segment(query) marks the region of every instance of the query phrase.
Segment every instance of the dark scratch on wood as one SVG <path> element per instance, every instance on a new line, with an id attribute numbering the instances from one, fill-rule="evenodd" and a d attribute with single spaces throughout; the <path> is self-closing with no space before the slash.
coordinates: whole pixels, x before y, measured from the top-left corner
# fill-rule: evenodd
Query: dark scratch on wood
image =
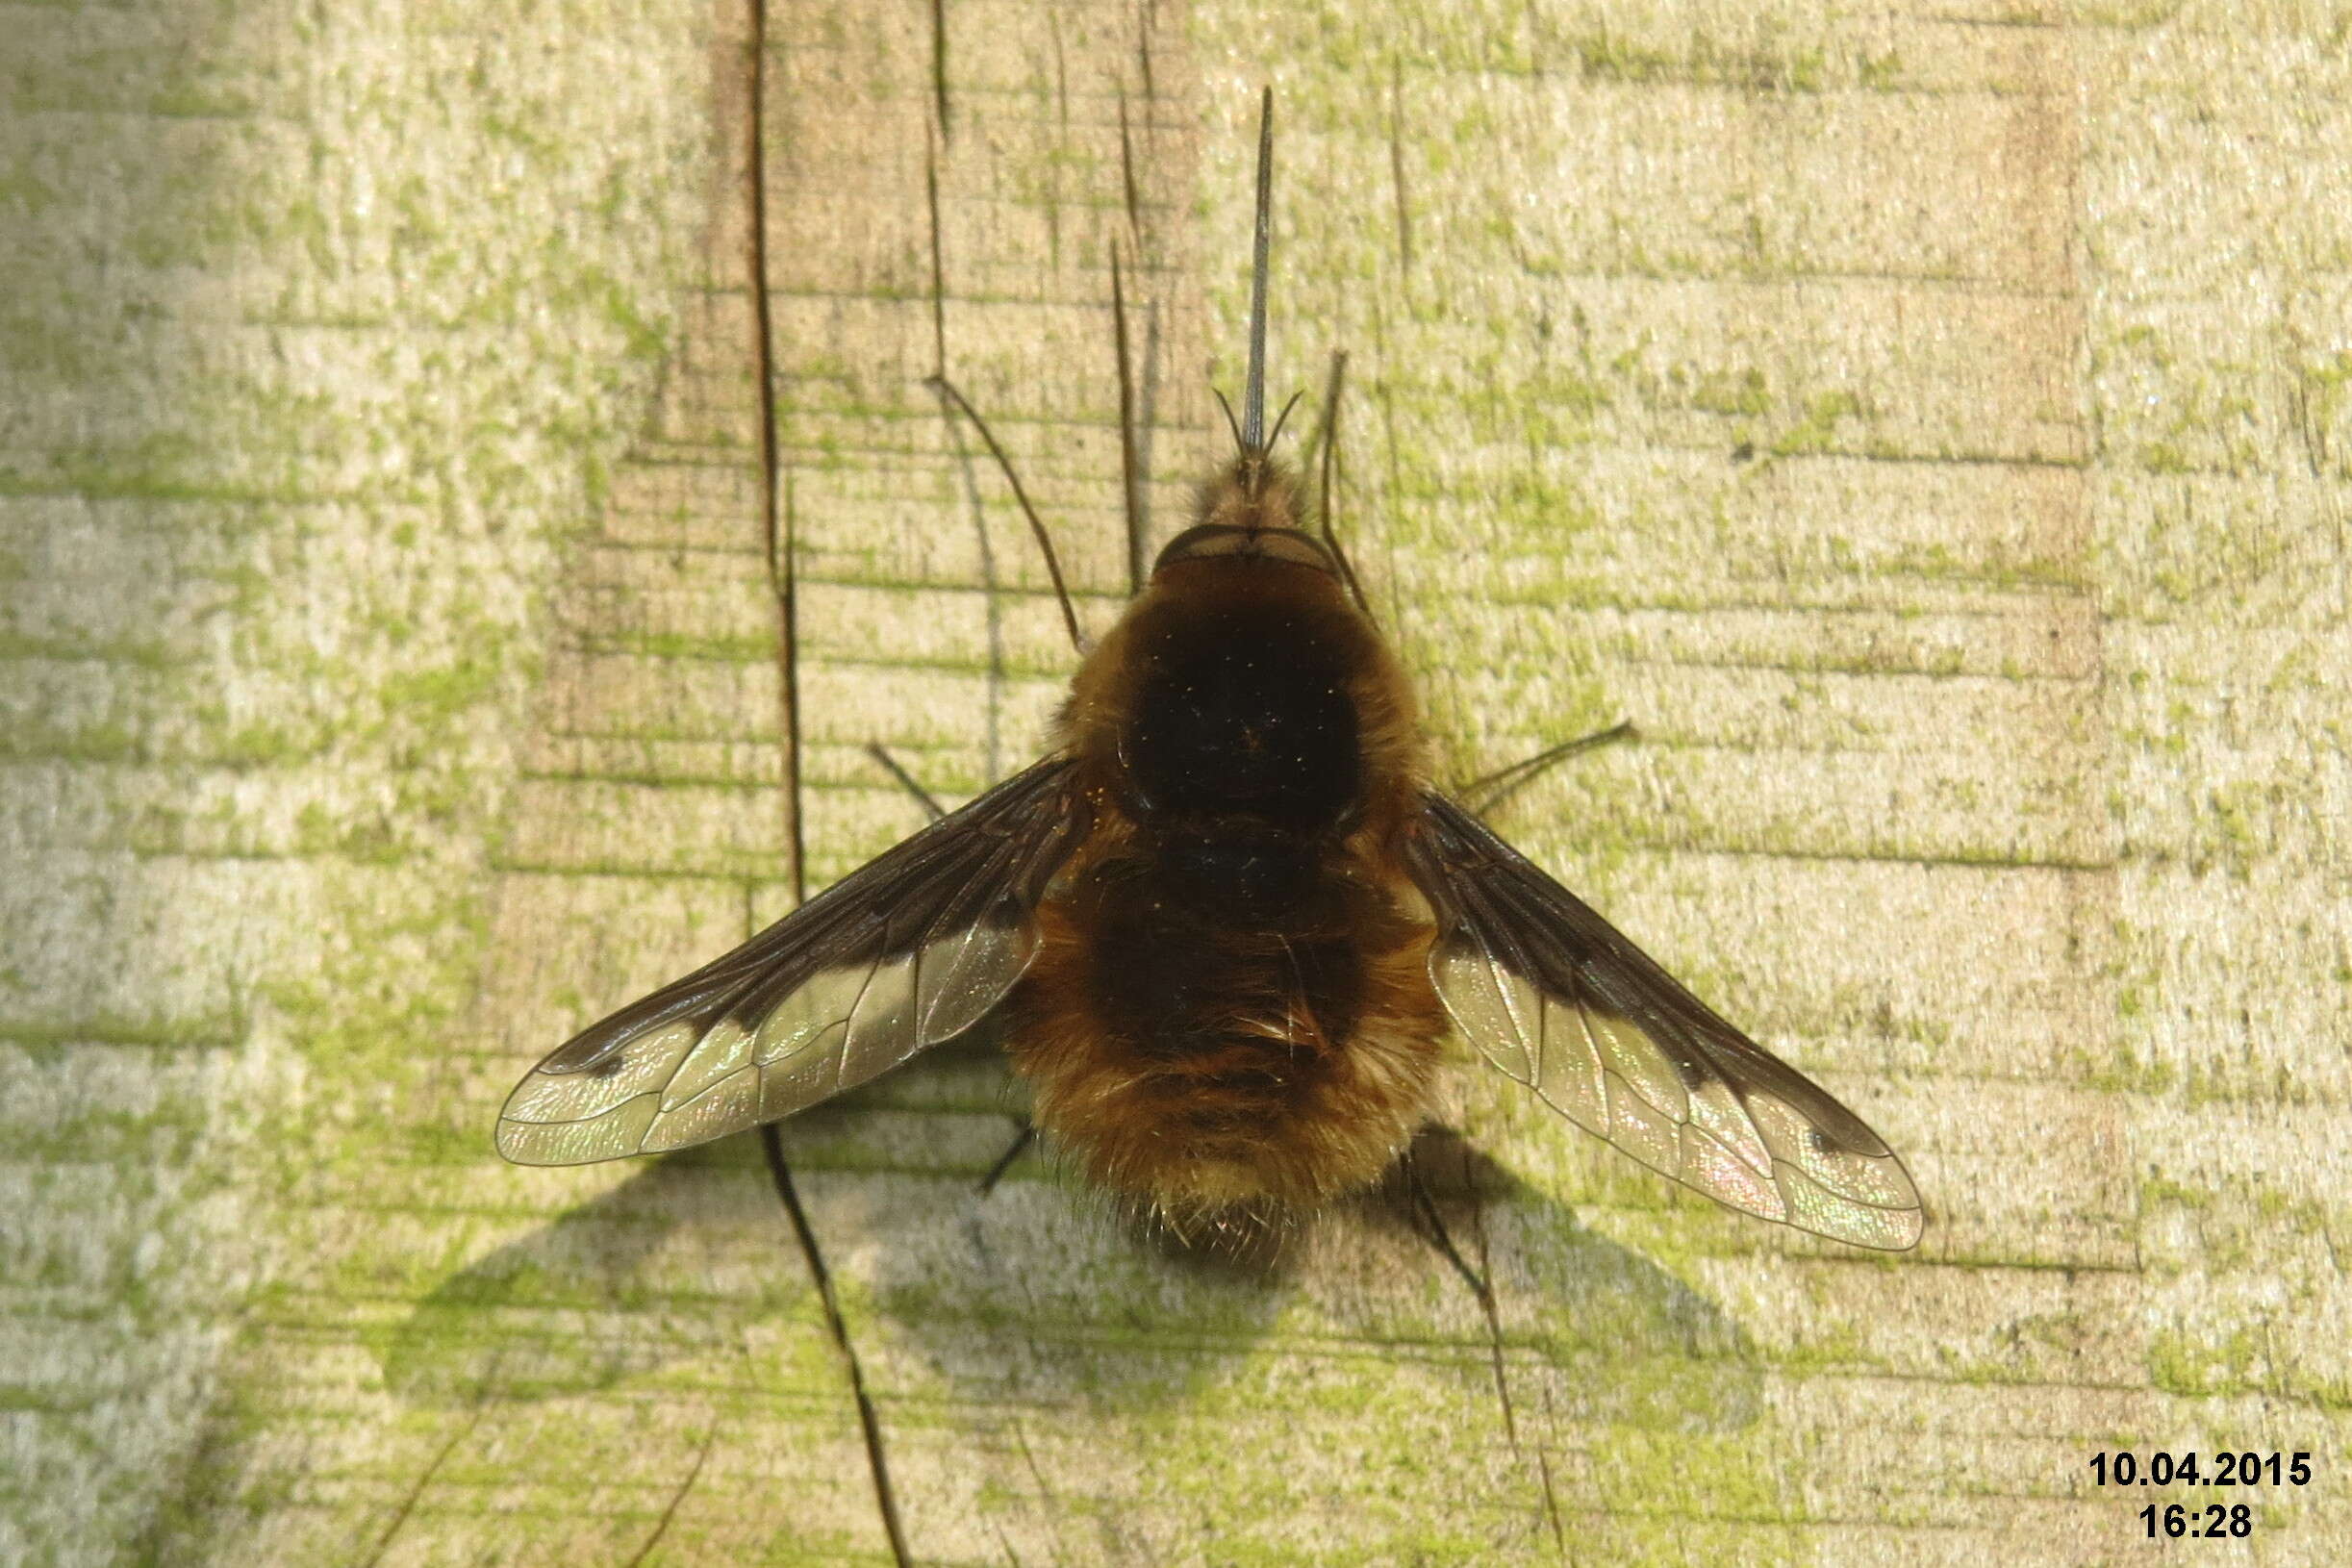
<path id="1" fill-rule="evenodd" d="M 1401 454 L 1394 395 L 1384 379 L 1376 378 L 1372 384 L 1372 396 L 1381 416 L 1382 448 L 1389 495 L 1395 496 L 1404 494 Z M 1389 624 L 1396 629 L 1393 635 L 1403 642 L 1410 630 L 1404 615 L 1404 590 L 1399 574 L 1392 570 L 1385 579 L 1390 601 Z M 1384 361 L 1389 349 L 1382 291 L 1375 291 L 1371 295 L 1371 320 L 1375 340 L 1376 365 Z"/>
<path id="2" fill-rule="evenodd" d="M 1059 1564 L 1064 1560 L 1060 1546 L 1059 1522 L 1063 1510 L 1054 1490 L 1039 1463 L 1027 1438 L 1024 1425 L 1016 1417 L 1011 1421 L 1012 1429 L 1025 1465 L 1046 1505 L 1046 1516 L 1051 1526 L 1050 1543 L 1054 1563 Z"/>
<path id="3" fill-rule="evenodd" d="M 715 1425 L 706 1436 L 688 1474 L 674 1492 L 650 1535 L 626 1564 L 624 1568 L 640 1568 L 666 1534 L 685 1498 L 698 1479 L 715 1443 L 717 1429 Z"/>
<path id="4" fill-rule="evenodd" d="M 771 304 L 768 289 L 767 213 L 764 143 L 767 20 L 766 0 L 747 0 L 748 42 L 746 124 L 746 290 L 751 309 L 760 468 L 760 516 L 771 583 L 778 619 L 779 698 L 784 737 L 781 784 L 787 814 L 788 863 L 797 899 L 805 898 L 805 846 L 802 810 L 801 744 L 797 659 L 797 552 L 788 481 L 780 496 L 779 436 L 773 399 L 774 356 Z"/>
<path id="5" fill-rule="evenodd" d="M 925 135 L 925 174 L 931 281 L 930 300 L 934 344 L 934 375 L 946 375 L 944 247 L 937 164 L 938 144 Z"/>
<path id="6" fill-rule="evenodd" d="M 1136 175 L 1126 97 L 1123 87 L 1118 96 L 1118 110 L 1123 196 L 1130 241 L 1137 247 L 1138 262 L 1141 266 L 1142 233 L 1139 188 Z"/>
<path id="7" fill-rule="evenodd" d="M 1160 302 L 1155 296 L 1146 300 L 1141 376 L 1136 431 L 1139 473 L 1141 477 L 1141 513 L 1148 536 L 1151 522 L 1151 477 L 1152 472 L 1154 422 L 1159 390 Z M 1138 256 L 1138 266 L 1146 265 L 1145 258 Z"/>
<path id="8" fill-rule="evenodd" d="M 1049 7 L 1047 13 L 1054 67 L 1054 89 L 1057 152 L 1066 152 L 1070 144 L 1069 97 L 1067 64 L 1058 7 Z M 1058 272 L 1062 260 L 1062 228 L 1064 160 L 1058 155 L 1050 161 L 1045 210 L 1048 227 L 1050 263 Z"/>
<path id="9" fill-rule="evenodd" d="M 932 25 L 932 81 L 934 111 L 943 141 L 951 139 L 948 80 L 948 34 L 944 0 L 931 0 L 930 11 Z"/>
<path id="10" fill-rule="evenodd" d="M 1388 133 L 1395 221 L 1402 270 L 1409 275 L 1413 262 L 1412 239 L 1402 139 L 1402 68 L 1400 60 L 1392 58 L 1391 98 Z"/>
<path id="11" fill-rule="evenodd" d="M 1155 98 L 1151 43 L 1151 35 L 1154 23 L 1155 0 L 1145 0 L 1138 11 L 1138 28 L 1137 48 L 1142 83 L 1147 105 Z"/>
<path id="12" fill-rule="evenodd" d="M 994 555 L 987 533 L 985 512 L 950 416 L 948 428 L 971 500 L 982 573 L 988 642 L 987 776 L 994 779 L 1000 766 L 1000 711 L 1005 667 L 1002 622 Z M 930 298 L 934 350 L 933 384 L 945 386 L 948 369 L 945 325 L 944 230 L 937 159 L 947 135 L 943 118 L 934 140 L 931 127 L 926 127 L 925 157 L 926 202 L 931 276 Z M 1048 208 L 1057 254 L 1059 245 L 1058 200 Z M 945 114 L 944 85 L 937 110 Z"/>
<path id="13" fill-rule="evenodd" d="M 1144 519 L 1141 470 L 1135 428 L 1136 401 L 1119 242 L 1114 239 L 1110 248 L 1114 339 L 1117 373 L 1122 491 L 1130 595 L 1142 594 L 1146 573 L 1147 526 Z M 1125 143 L 1124 103 L 1122 109 L 1123 148 Z"/>
<path id="14" fill-rule="evenodd" d="M 1553 1477 L 1545 1452 L 1540 1442 L 1533 1449 L 1544 1496 L 1547 1518 L 1558 1552 L 1563 1561 L 1567 1560 L 1564 1526 Z M 1550 1389 L 1547 1383 L 1541 1391 L 1547 1426 L 1551 1425 L 1555 1418 Z"/>
<path id="15" fill-rule="evenodd" d="M 785 732 L 783 784 L 790 816 L 790 871 L 797 903 L 807 899 L 806 863 L 801 795 L 801 740 L 797 663 L 796 523 L 788 487 L 779 497 L 779 459 L 773 397 L 773 336 L 769 296 L 764 147 L 767 16 L 765 0 L 747 0 L 750 38 L 747 110 L 748 291 L 756 322 L 754 349 L 761 441 L 762 518 L 779 620 L 778 654 Z M 883 1527 L 898 1568 L 907 1568 L 910 1560 L 889 1475 L 878 1422 L 822 1256 L 799 1201 L 773 1123 L 759 1129 L 770 1172 L 822 1302 L 830 1330 L 847 1370 Z"/>
<path id="16" fill-rule="evenodd" d="M 1057 132 L 1062 141 L 1067 144 L 1069 133 L 1069 89 L 1065 47 L 1059 21 L 1059 8 L 1049 8 L 1047 14 L 1055 70 L 1055 96 Z"/>
<path id="17" fill-rule="evenodd" d="M 1123 463 L 1132 457 L 1133 476 L 1128 492 L 1132 510 L 1129 527 L 1130 587 L 1139 590 L 1144 573 L 1141 568 L 1151 533 L 1151 428 L 1156 406 L 1159 301 L 1147 296 L 1144 302 L 1145 328 L 1140 387 L 1130 379 L 1123 385 Z M 1138 280 L 1150 277 L 1151 266 L 1126 94 L 1123 85 L 1118 95 L 1123 194 L 1131 256 Z M 1147 46 L 1141 65 L 1146 93 L 1146 133 L 1151 130 L 1151 72 Z M 1122 376 L 1132 378 L 1132 329 L 1123 326 L 1128 344 L 1121 350 Z"/>
<path id="18" fill-rule="evenodd" d="M 828 1328 L 847 1371 L 861 1428 L 880 1517 L 898 1568 L 910 1568 L 911 1560 L 891 1479 L 878 1415 L 866 1385 L 861 1362 L 848 1332 L 829 1273 L 792 1177 L 776 1125 L 771 1122 L 760 1126 L 760 1138 L 772 1183 L 786 1213 L 818 1293 Z"/>
<path id="19" fill-rule="evenodd" d="M 478 1404 L 464 1426 L 443 1444 L 404 1496 L 362 1568 L 374 1568 L 383 1558 L 392 1542 L 410 1517 L 422 1494 L 451 1454 L 479 1425 L 484 1412 Z"/>
<path id="20" fill-rule="evenodd" d="M 797 905 L 807 898 L 803 747 L 797 659 L 797 516 L 792 475 L 783 474 L 780 533 L 771 533 L 771 582 L 777 602 L 779 630 L 780 694 L 784 732 L 781 786 L 788 803 L 788 868 Z M 771 497 L 776 484 L 767 486 Z"/>

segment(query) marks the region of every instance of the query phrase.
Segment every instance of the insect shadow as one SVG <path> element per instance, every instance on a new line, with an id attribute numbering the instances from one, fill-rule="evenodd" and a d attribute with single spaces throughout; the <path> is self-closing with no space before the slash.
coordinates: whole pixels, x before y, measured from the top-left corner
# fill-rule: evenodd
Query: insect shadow
<path id="1" fill-rule="evenodd" d="M 1094 1192 L 1046 1159 L 1025 1155 L 985 1195 L 977 1181 L 1011 1117 L 1012 1080 L 988 1040 L 935 1050 L 890 1080 L 798 1117 L 789 1134 L 803 1191 L 822 1230 L 846 1224 L 834 1204 L 853 1201 L 867 1263 L 853 1332 L 972 1399 L 1146 1411 L 1236 1376 L 1282 1338 L 1413 1343 L 1422 1351 L 1406 1373 L 1473 1399 L 1492 1397 L 1499 1378 L 1568 1419 L 1691 1430 L 1736 1430 L 1759 1419 L 1761 1370 L 1751 1341 L 1720 1307 L 1652 1260 L 1603 1236 L 1448 1131 L 1432 1128 L 1415 1144 L 1416 1181 L 1402 1176 L 1311 1219 L 1277 1257 L 1248 1260 L 1138 1244 L 1131 1227 L 1103 1224 Z M 386 1389 L 413 1405 L 460 1407 L 571 1397 L 664 1378 L 685 1365 L 739 1357 L 778 1326 L 805 1318 L 812 1289 L 749 1136 L 652 1160 L 608 1192 L 493 1249 L 438 1283 L 376 1342 Z M 829 1182 L 823 1152 L 893 1119 L 904 1123 L 910 1146 L 961 1146 L 973 1154 L 941 1168 L 857 1172 L 854 1190 Z M 1492 1290 L 1492 1316 L 1431 1250 L 1428 1207 Z M 1001 1115 L 964 1108 L 991 1072 L 1008 1084 Z M 876 1385 L 886 1420 L 892 1386 Z"/>
<path id="2" fill-rule="evenodd" d="M 1449 1129 L 1429 1127 L 1415 1142 L 1410 1166 L 1372 1191 L 1311 1216 L 1273 1253 L 1243 1256 L 1172 1244 L 1138 1246 L 1133 1226 L 1101 1224 L 1099 1192 L 1025 1158 L 987 1199 L 957 1203 L 950 1214 L 878 1216 L 873 1293 L 878 1328 L 967 1396 L 1141 1406 L 1187 1398 L 1205 1382 L 1227 1379 L 1272 1340 L 1416 1344 L 1426 1373 L 1477 1394 L 1493 1386 L 1498 1359 L 1548 1384 L 1554 1410 L 1592 1419 L 1730 1430 L 1758 1419 L 1760 1373 L 1752 1343 L 1728 1313 L 1656 1262 L 1585 1227 L 1566 1206 L 1522 1182 Z M 1430 1221 L 1463 1250 L 1476 1295 L 1431 1251 Z"/>
<path id="3" fill-rule="evenodd" d="M 773 1251 L 760 1269 L 741 1266 L 746 1237 L 781 1234 L 774 1195 L 751 1178 L 742 1151 L 729 1145 L 648 1161 L 608 1192 L 497 1246 L 443 1278 L 373 1341 L 387 1389 L 402 1401 L 428 1407 L 564 1397 L 606 1389 L 741 1344 L 751 1326 L 797 1310 L 813 1292 L 797 1255 Z"/>

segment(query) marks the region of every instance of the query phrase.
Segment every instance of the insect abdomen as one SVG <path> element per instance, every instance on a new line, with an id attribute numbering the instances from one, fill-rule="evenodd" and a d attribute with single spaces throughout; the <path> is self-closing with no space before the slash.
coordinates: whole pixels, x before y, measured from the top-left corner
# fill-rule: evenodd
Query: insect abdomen
<path id="1" fill-rule="evenodd" d="M 1446 1023 L 1427 970 L 1433 921 L 1398 850 L 1424 772 L 1408 691 L 1390 655 L 1329 573 L 1235 555 L 1168 564 L 1077 673 L 1062 734 L 1099 811 L 1095 827 L 1038 908 L 1039 951 L 1010 1001 L 1008 1053 L 1035 1091 L 1035 1120 L 1094 1181 L 1134 1198 L 1183 1230 L 1239 1210 L 1256 1216 L 1312 1207 L 1377 1181 L 1429 1114 Z"/>
<path id="2" fill-rule="evenodd" d="M 1308 1208 L 1376 1180 L 1427 1115 L 1444 1022 L 1426 974 L 1429 929 L 1398 909 L 1386 892 L 1342 865 L 1312 868 L 1304 894 L 1277 923 L 1234 922 L 1167 895 L 1172 880 L 1149 851 L 1098 861 L 1041 911 L 1042 950 L 1013 1001 L 1011 1056 L 1036 1091 L 1036 1118 L 1097 1181 L 1140 1199 L 1179 1226 L 1227 1209 Z"/>

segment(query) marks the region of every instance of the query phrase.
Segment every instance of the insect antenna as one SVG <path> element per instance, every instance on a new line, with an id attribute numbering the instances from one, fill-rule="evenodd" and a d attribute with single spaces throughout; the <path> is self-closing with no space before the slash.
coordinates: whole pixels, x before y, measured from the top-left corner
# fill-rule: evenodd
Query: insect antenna
<path id="1" fill-rule="evenodd" d="M 1264 438 L 1264 386 L 1267 294 L 1271 230 L 1272 141 L 1273 92 L 1269 86 L 1263 90 L 1256 178 L 1256 202 L 1252 258 L 1252 300 L 1249 332 L 1249 363 L 1244 400 L 1244 414 L 1238 440 L 1244 456 L 1262 455 L 1270 443 Z"/>
<path id="2" fill-rule="evenodd" d="M 1291 415 L 1303 396 L 1303 392 L 1293 393 L 1277 418 L 1273 431 L 1267 436 L 1265 444 L 1269 448 L 1277 441 Z"/>
<path id="3" fill-rule="evenodd" d="M 1221 390 L 1212 387 L 1212 395 L 1216 397 L 1227 418 L 1237 447 L 1246 453 L 1248 449 L 1244 443 L 1241 430 L 1230 404 Z"/>
<path id="4" fill-rule="evenodd" d="M 944 374 L 934 374 L 925 381 L 955 406 L 977 429 L 1010 486 L 1044 556 L 1066 628 L 1074 646 L 1083 654 L 1091 645 L 1079 625 L 1050 537 L 1025 492 L 1012 464 L 984 419 Z"/>

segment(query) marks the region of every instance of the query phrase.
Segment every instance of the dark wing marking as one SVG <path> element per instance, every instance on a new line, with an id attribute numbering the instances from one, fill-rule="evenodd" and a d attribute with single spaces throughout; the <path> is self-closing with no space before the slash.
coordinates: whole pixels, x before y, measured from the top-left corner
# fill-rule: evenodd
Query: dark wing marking
<path id="1" fill-rule="evenodd" d="M 574 1164 L 691 1146 L 791 1114 L 863 1081 L 971 1026 L 1005 997 L 1035 952 L 1034 908 L 1047 884 L 1084 834 L 1091 820 L 1063 757 L 1037 763 L 884 853 L 731 952 L 591 1026 L 547 1056 L 511 1094 L 497 1123 L 496 1149 L 520 1164 Z"/>
<path id="2" fill-rule="evenodd" d="M 1493 1065 L 1535 1092 L 1548 1106 L 1652 1168 L 1730 1206 L 1858 1246 L 1902 1251 L 1917 1243 L 1924 1224 L 1919 1197 L 1898 1156 L 1853 1112 L 1712 1012 L 1595 912 L 1449 798 L 1432 792 L 1406 849 L 1407 868 L 1434 907 L 1439 930 L 1429 963 L 1432 983 L 1458 1028 Z"/>

